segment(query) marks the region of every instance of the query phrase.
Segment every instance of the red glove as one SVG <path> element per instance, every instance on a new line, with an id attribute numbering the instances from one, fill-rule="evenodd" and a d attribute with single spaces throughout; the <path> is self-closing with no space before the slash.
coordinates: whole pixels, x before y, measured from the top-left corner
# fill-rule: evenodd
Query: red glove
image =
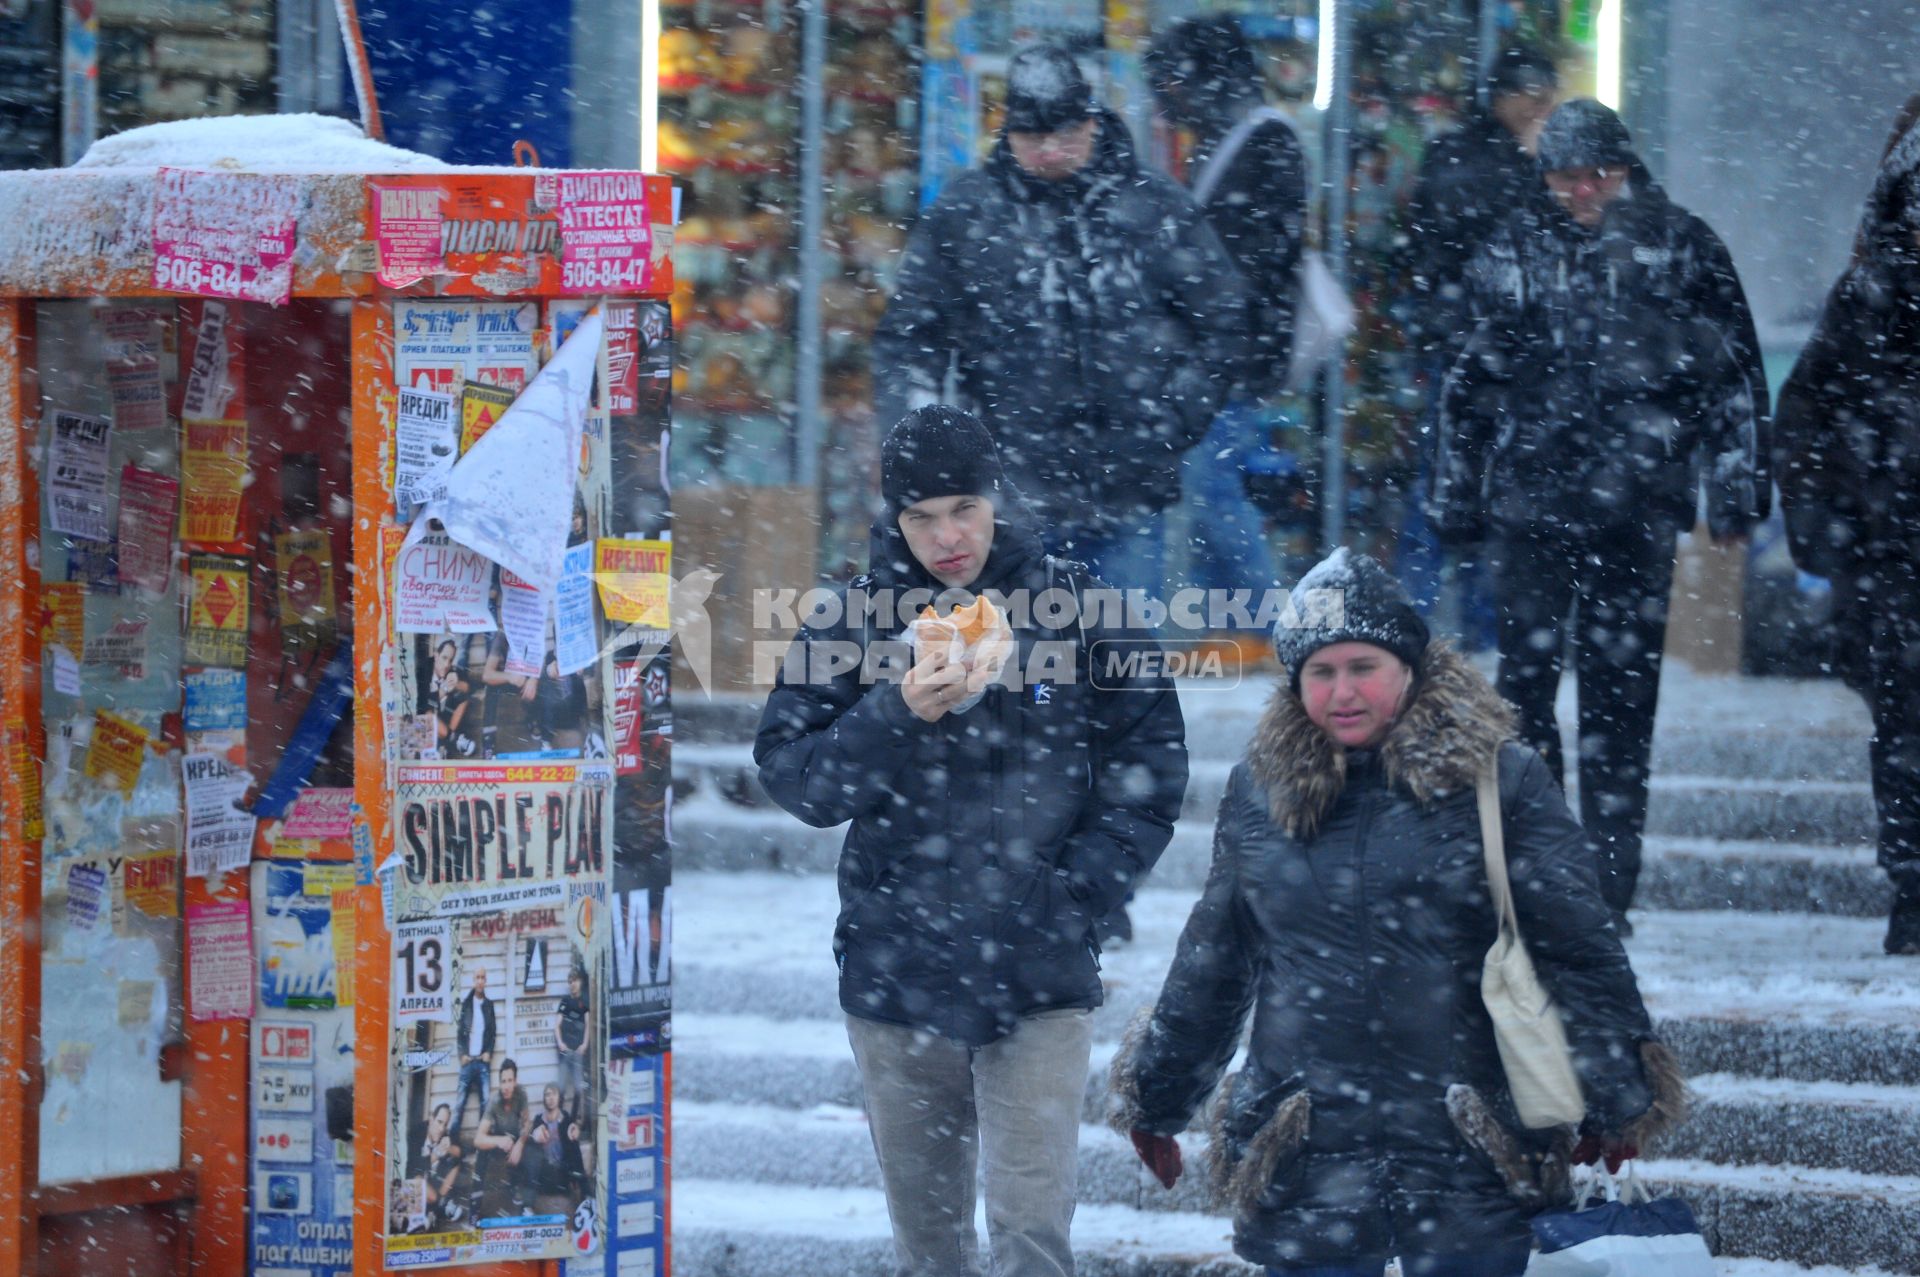
<path id="1" fill-rule="evenodd" d="M 1639 1149 L 1621 1136 L 1613 1134 L 1589 1135 L 1581 1136 L 1572 1151 L 1571 1158 L 1575 1164 L 1590 1165 L 1603 1160 L 1609 1174 L 1616 1174 L 1625 1161 L 1639 1157 Z"/>
<path id="2" fill-rule="evenodd" d="M 1181 1151 L 1175 1137 L 1149 1133 L 1135 1128 L 1130 1133 L 1130 1139 L 1140 1159 L 1165 1188 L 1171 1190 L 1180 1176 L 1183 1168 Z"/>

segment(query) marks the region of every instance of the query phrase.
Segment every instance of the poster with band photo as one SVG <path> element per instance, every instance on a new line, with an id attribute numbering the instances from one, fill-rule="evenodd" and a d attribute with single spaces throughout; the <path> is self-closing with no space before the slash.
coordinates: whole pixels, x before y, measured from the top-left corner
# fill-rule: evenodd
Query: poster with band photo
<path id="1" fill-rule="evenodd" d="M 604 1100 L 605 996 L 613 777 L 608 763 L 400 764 L 393 814 L 397 853 L 391 946 L 392 1030 L 386 1263 L 393 1268 L 500 1259 L 560 1258 L 596 1253 L 603 1244 L 606 1203 L 603 1154 L 594 1136 Z"/>

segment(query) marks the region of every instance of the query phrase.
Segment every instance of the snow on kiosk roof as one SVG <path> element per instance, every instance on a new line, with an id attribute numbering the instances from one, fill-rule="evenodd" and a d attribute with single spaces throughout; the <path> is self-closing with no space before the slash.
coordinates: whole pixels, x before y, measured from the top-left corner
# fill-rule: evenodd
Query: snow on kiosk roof
<path id="1" fill-rule="evenodd" d="M 194 210 L 218 222 L 268 201 L 293 209 L 296 227 L 290 294 L 305 297 L 408 296 L 520 297 L 603 294 L 664 298 L 671 292 L 671 180 L 634 173 L 587 173 L 533 168 L 456 166 L 369 139 L 350 121 L 317 115 L 213 117 L 149 126 L 103 139 L 67 170 L 0 171 L 0 297 L 168 296 L 187 291 L 155 286 L 155 223 L 168 173 L 191 172 Z M 643 203 L 647 245 L 646 262 L 620 275 L 607 261 L 564 263 L 561 204 L 576 195 L 582 204 Z M 443 257 L 429 273 L 404 272 L 389 283 L 380 280 L 382 229 L 395 234 L 398 222 L 384 223 L 376 191 L 439 191 L 437 219 Z M 419 218 L 403 229 L 421 234 Z M 419 212 L 417 196 L 405 210 Z"/>

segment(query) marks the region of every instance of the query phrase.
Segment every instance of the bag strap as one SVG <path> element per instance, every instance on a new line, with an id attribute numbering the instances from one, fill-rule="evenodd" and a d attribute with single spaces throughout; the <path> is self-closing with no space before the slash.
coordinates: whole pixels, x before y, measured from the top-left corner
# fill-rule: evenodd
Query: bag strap
<path id="1" fill-rule="evenodd" d="M 1227 133 L 1195 179 L 1190 194 L 1194 202 L 1204 208 L 1221 181 L 1233 159 L 1254 131 L 1265 124 L 1276 121 L 1283 123 L 1298 137 L 1298 129 L 1284 112 L 1272 106 L 1261 106 L 1249 112 Z"/>
<path id="2" fill-rule="evenodd" d="M 1517 938 L 1519 933 L 1504 849 L 1504 825 L 1499 789 L 1498 750 L 1478 778 L 1476 788 L 1486 870 L 1490 892 L 1498 915 L 1501 932 Z"/>

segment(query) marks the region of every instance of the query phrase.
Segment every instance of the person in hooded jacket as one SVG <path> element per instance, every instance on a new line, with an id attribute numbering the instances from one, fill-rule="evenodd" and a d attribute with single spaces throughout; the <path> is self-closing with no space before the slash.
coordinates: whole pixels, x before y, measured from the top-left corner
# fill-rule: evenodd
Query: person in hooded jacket
<path id="1" fill-rule="evenodd" d="M 1483 538 L 1498 626 L 1499 690 L 1519 711 L 1522 736 L 1564 775 L 1555 705 L 1570 613 L 1578 682 L 1580 814 L 1601 864 L 1602 887 L 1624 930 L 1638 877 L 1648 796 L 1649 764 L 1677 533 L 1693 526 L 1703 487 L 1708 528 L 1717 545 L 1739 545 L 1770 508 L 1767 393 L 1753 320 L 1729 253 L 1705 223 L 1671 201 L 1636 157 L 1626 130 L 1612 110 L 1589 99 L 1557 107 L 1542 131 L 1537 151 L 1554 207 L 1513 214 L 1476 255 L 1469 274 L 1478 326 L 1450 372 L 1442 394 L 1430 515 L 1440 535 L 1462 542 Z"/>
<path id="2" fill-rule="evenodd" d="M 1483 244 L 1518 210 L 1541 209 L 1548 195 L 1533 153 L 1542 126 L 1558 101 L 1558 70 L 1550 56 L 1523 44 L 1502 48 L 1486 74 L 1485 105 L 1472 106 L 1458 127 L 1436 139 L 1424 154 L 1403 222 L 1409 291 L 1401 305 L 1426 392 L 1420 434 L 1418 492 L 1430 491 L 1435 449 L 1433 424 L 1445 375 L 1477 326 L 1467 288 L 1467 267 Z M 1425 614 L 1432 616 L 1448 586 L 1456 597 L 1463 639 L 1475 650 L 1494 646 L 1494 616 L 1478 554 L 1439 543 L 1419 501 L 1411 502 L 1396 550 L 1396 569 Z"/>
<path id="3" fill-rule="evenodd" d="M 1279 582 L 1262 515 L 1248 495 L 1248 478 L 1267 466 L 1269 413 L 1262 402 L 1284 391 L 1291 362 L 1307 206 L 1305 157 L 1295 129 L 1284 113 L 1266 104 L 1254 55 L 1237 15 L 1218 14 L 1180 20 L 1154 41 L 1145 59 L 1149 81 L 1164 116 L 1192 133 L 1197 146 L 1190 160 L 1191 192 L 1248 285 L 1248 359 L 1226 403 L 1200 445 L 1184 457 L 1183 500 L 1188 516 L 1192 584 L 1199 589 L 1248 590 L 1256 601 Z"/>
<path id="4" fill-rule="evenodd" d="M 1920 97 L 1906 111 L 1879 169 L 1858 234 L 1854 261 L 1833 287 L 1814 332 L 1782 389 L 1775 424 L 1781 499 L 1795 564 L 1833 582 L 1836 664 L 1872 710 L 1871 774 L 1879 820 L 1878 860 L 1893 880 L 1895 897 L 1884 947 L 1889 954 L 1920 955 L 1920 130 L 1911 126 Z"/>
<path id="5" fill-rule="evenodd" d="M 954 179 L 916 225 L 899 267 L 893 294 L 873 339 L 877 419 L 892 421 L 914 406 L 942 401 L 950 366 L 961 404 L 982 418 L 1060 550 L 1119 588 L 1160 592 L 1164 541 L 1160 512 L 1179 497 L 1179 461 L 1205 434 L 1243 360 L 1245 285 L 1203 214 L 1174 182 L 1141 166 L 1122 120 L 1099 104 L 1070 53 L 1041 44 L 1016 53 L 1009 63 L 1005 129 L 988 161 Z"/>
<path id="6" fill-rule="evenodd" d="M 901 420 L 882 442 L 882 485 L 888 512 L 875 524 L 870 569 L 800 631 L 766 706 L 754 750 L 764 788 L 786 811 L 819 828 L 851 821 L 839 867 L 840 912 L 833 940 L 841 993 L 904 1277 L 975 1274 L 975 1161 L 983 1162 L 993 1272 L 1009 1277 L 1069 1274 L 1078 1132 L 1091 1046 L 1091 1012 L 1103 999 L 1093 922 L 1117 905 L 1166 848 L 1188 779 L 1183 720 L 1171 681 L 1145 665 L 1088 678 L 1095 643 L 1158 653 L 1153 641 L 1095 613 L 1101 585 L 1080 566 L 1052 559 L 981 422 L 958 409 L 929 405 Z M 1013 638 L 1001 673 L 957 662 L 938 644 L 913 653 L 902 631 L 926 600 L 980 592 L 1000 598 Z M 881 662 L 895 670 L 912 661 L 905 678 L 872 676 Z"/>
<path id="7" fill-rule="evenodd" d="M 1517 210 L 1541 209 L 1547 195 L 1533 152 L 1541 129 L 1558 101 L 1558 71 L 1551 57 L 1519 44 L 1501 50 L 1487 76 L 1487 105 L 1472 107 L 1456 129 L 1438 138 L 1425 152 L 1403 222 L 1410 262 L 1410 325 L 1417 345 L 1444 374 L 1477 325 L 1467 287 L 1468 266 L 1476 253 Z"/>
<path id="8" fill-rule="evenodd" d="M 1301 579 L 1274 641 L 1288 679 L 1275 692 L 1219 807 L 1211 868 L 1155 1006 L 1136 1017 L 1112 1066 L 1109 1117 L 1169 1189 L 1182 1172 L 1178 1136 L 1209 1097 L 1212 1188 L 1234 1210 L 1234 1250 L 1274 1274 L 1379 1277 L 1395 1255 L 1407 1277 L 1511 1277 L 1528 1264 L 1530 1215 L 1565 1197 L 1569 1163 L 1605 1158 L 1615 1169 L 1680 1117 L 1687 1089 L 1670 1052 L 1656 1040 L 1581 835 L 1544 760 L 1513 737 L 1514 717 L 1482 676 L 1446 643 L 1432 641 L 1409 596 L 1375 560 L 1341 549 Z M 1589 1116 L 1581 1126 L 1530 1132 L 1519 1124 L 1480 987 L 1481 964 L 1500 927 L 1483 857 L 1475 781 L 1494 766 L 1519 932 L 1562 1015 Z M 1252 1013 L 1245 1066 L 1220 1084 Z"/>

